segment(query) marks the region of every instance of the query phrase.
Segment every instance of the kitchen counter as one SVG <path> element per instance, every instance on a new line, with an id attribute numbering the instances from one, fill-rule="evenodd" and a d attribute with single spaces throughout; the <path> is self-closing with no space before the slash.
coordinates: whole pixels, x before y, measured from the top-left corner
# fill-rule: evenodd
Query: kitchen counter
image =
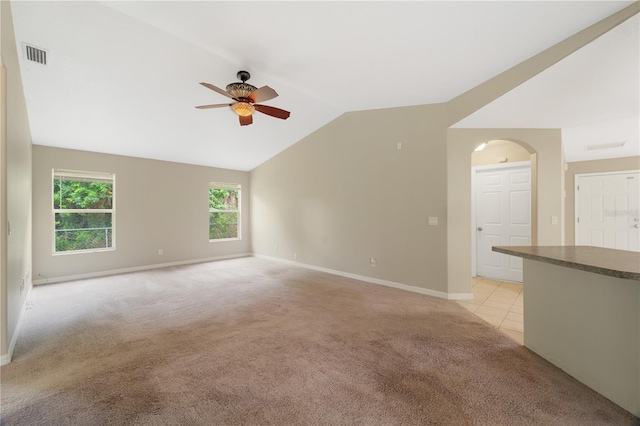
<path id="1" fill-rule="evenodd" d="M 587 246 L 494 246 L 493 251 L 515 256 L 588 272 L 620 278 L 640 281 L 640 253 L 627 251 Z"/>
<path id="2" fill-rule="evenodd" d="M 526 347 L 633 414 L 640 418 L 640 253 L 595 247 L 579 246 L 522 246 L 506 247 L 493 247 L 494 251 L 523 258 L 524 318 L 524 343 Z"/>

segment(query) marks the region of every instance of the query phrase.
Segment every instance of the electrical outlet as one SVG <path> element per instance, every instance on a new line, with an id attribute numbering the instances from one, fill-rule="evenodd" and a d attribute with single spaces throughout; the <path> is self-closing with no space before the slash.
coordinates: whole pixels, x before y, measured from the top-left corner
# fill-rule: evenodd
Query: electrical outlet
<path id="1" fill-rule="evenodd" d="M 163 249 L 159 249 L 158 251 L 158 255 L 163 255 Z"/>
<path id="2" fill-rule="evenodd" d="M 428 224 L 432 226 L 437 225 L 438 225 L 438 217 L 429 217 L 428 220 Z"/>
<path id="3" fill-rule="evenodd" d="M 274 246 L 274 250 L 277 251 L 278 251 L 278 244 L 275 244 Z"/>
<path id="4" fill-rule="evenodd" d="M 23 278 L 20 285 L 20 294 L 22 294 L 25 286 L 25 279 Z"/>
<path id="5" fill-rule="evenodd" d="M 556 216 L 551 216 L 551 224 L 553 225 L 557 225 L 558 223 L 558 217 Z"/>
<path id="6" fill-rule="evenodd" d="M 402 144 L 403 143 L 399 142 L 397 144 L 397 150 L 402 150 Z"/>
<path id="7" fill-rule="evenodd" d="M 294 253 L 293 256 L 294 259 L 297 259 L 297 253 Z"/>
<path id="8" fill-rule="evenodd" d="M 377 259 L 373 257 L 371 257 L 370 260 L 370 266 L 372 267 L 376 267 L 377 263 Z"/>

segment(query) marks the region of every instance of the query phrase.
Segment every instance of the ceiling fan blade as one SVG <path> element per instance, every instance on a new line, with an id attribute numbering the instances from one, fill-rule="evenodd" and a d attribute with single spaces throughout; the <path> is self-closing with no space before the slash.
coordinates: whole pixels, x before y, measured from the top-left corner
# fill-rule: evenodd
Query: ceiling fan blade
<path id="1" fill-rule="evenodd" d="M 273 89 L 268 86 L 264 86 L 256 90 L 251 93 L 248 98 L 254 103 L 267 101 L 274 98 L 278 96 L 278 93 Z"/>
<path id="2" fill-rule="evenodd" d="M 197 106 L 194 108 L 203 109 L 218 108 L 231 106 L 233 104 L 210 104 L 212 105 L 207 105 Z"/>
<path id="3" fill-rule="evenodd" d="M 200 83 L 200 84 L 216 92 L 232 99 L 234 98 L 228 93 L 226 91 L 211 84 L 203 82 Z"/>
<path id="4" fill-rule="evenodd" d="M 290 116 L 290 112 L 288 111 L 273 107 L 264 105 L 254 104 L 255 110 L 267 115 L 286 120 Z"/>
<path id="5" fill-rule="evenodd" d="M 253 120 L 252 119 L 252 115 L 247 115 L 249 116 L 239 116 L 239 121 L 241 126 L 244 126 L 252 124 Z"/>

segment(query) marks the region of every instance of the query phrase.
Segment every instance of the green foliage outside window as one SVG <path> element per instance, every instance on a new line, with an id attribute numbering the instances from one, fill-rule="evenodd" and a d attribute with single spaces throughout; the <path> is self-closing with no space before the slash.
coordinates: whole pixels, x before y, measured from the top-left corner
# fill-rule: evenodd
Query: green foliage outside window
<path id="1" fill-rule="evenodd" d="M 113 182 L 98 182 L 80 179 L 76 180 L 56 177 L 53 183 L 53 201 L 55 226 L 54 230 L 55 238 L 55 252 L 61 252 L 109 248 L 113 247 L 113 232 L 112 228 L 113 220 L 112 210 L 113 206 Z M 88 210 L 83 212 L 77 210 Z"/>
<path id="2" fill-rule="evenodd" d="M 54 179 L 53 191 L 54 209 L 111 209 L 113 197 L 113 183 L 99 182 L 91 182 L 70 180 Z"/>
<path id="3" fill-rule="evenodd" d="M 56 252 L 72 251 L 93 249 L 108 248 L 112 247 L 112 225 L 111 214 L 75 213 L 64 213 L 55 215 L 55 238 Z"/>
<path id="4" fill-rule="evenodd" d="M 209 240 L 238 238 L 238 225 L 239 203 L 240 189 L 209 188 Z"/>

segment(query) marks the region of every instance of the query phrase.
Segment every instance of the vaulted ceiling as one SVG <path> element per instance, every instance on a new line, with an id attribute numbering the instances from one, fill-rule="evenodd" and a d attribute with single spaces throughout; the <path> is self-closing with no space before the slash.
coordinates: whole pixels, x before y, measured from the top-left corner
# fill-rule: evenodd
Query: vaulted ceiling
<path id="1" fill-rule="evenodd" d="M 460 2 L 308 2 L 178 1 L 104 2 L 12 1 L 12 7 L 18 50 L 27 44 L 47 50 L 47 66 L 21 59 L 22 77 L 34 144 L 71 148 L 243 170 L 252 169 L 345 112 L 381 108 L 445 102 L 628 5 L 630 1 Z M 456 124 L 455 127 L 491 127 L 562 128 L 568 161 L 640 154 L 638 131 L 640 60 L 638 54 L 639 20 L 636 16 L 527 82 Z M 196 110 L 193 106 L 226 102 L 224 97 L 197 84 L 205 81 L 220 87 L 234 81 L 239 70 L 249 70 L 253 86 L 269 85 L 281 95 L 265 104 L 292 111 L 286 122 L 256 113 L 252 126 L 239 127 L 237 116 L 229 109 Z M 585 145 L 625 141 L 623 148 L 585 151 Z"/>

